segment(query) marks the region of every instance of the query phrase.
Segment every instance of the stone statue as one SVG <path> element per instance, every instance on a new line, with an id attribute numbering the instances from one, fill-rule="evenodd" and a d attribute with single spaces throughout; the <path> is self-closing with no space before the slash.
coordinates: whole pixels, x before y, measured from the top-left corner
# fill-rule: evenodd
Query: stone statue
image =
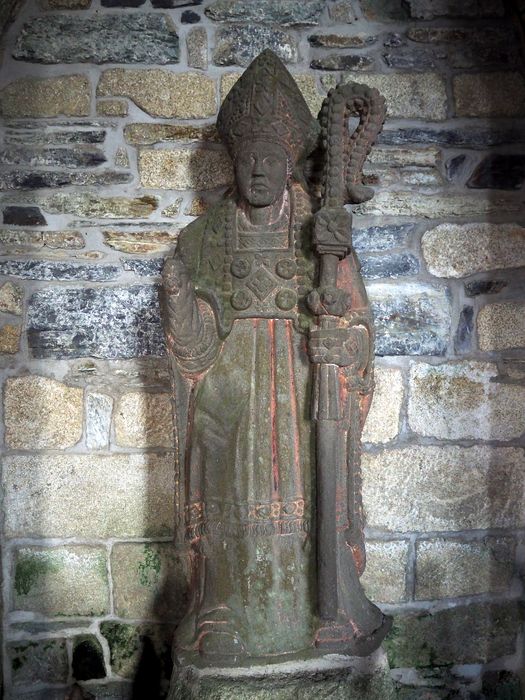
<path id="1" fill-rule="evenodd" d="M 359 578 L 365 565 L 360 479 L 360 434 L 372 397 L 373 328 L 368 303 L 351 243 L 351 217 L 343 204 L 364 201 L 374 193 L 361 185 L 362 166 L 385 117 L 384 101 L 377 91 L 355 84 L 337 87 L 326 99 L 318 121 L 313 118 L 291 75 L 273 53 L 267 50 L 255 59 L 231 90 L 220 111 L 217 126 L 235 164 L 235 189 L 181 232 L 175 254 L 165 263 L 164 274 L 165 329 L 174 382 L 177 438 L 176 538 L 189 560 L 191 602 L 174 638 L 177 662 L 199 666 L 236 666 L 309 658 L 335 652 L 364 657 L 379 646 L 391 622 L 365 596 Z M 346 124 L 350 115 L 359 115 L 359 126 L 351 135 Z M 315 163 L 322 162 L 321 175 L 316 177 Z"/>

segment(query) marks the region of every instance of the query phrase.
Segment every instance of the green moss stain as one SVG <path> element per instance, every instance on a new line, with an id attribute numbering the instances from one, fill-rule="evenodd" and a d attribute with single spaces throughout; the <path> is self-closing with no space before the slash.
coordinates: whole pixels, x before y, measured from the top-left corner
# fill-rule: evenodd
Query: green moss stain
<path id="1" fill-rule="evenodd" d="M 132 625 L 115 622 L 103 622 L 100 628 L 102 635 L 107 639 L 110 650 L 111 664 L 117 668 L 113 669 L 118 672 L 122 661 L 130 658 L 135 654 L 139 647 L 139 634 L 136 626 Z"/>
<path id="2" fill-rule="evenodd" d="M 160 580 L 161 562 L 161 558 L 158 551 L 148 544 L 144 545 L 143 559 L 138 565 L 138 574 L 140 584 L 145 587 L 150 588 L 158 584 Z"/>
<path id="3" fill-rule="evenodd" d="M 38 553 L 38 554 L 20 554 L 16 564 L 14 585 L 17 595 L 27 595 L 35 585 L 38 580 L 53 572 L 57 571 L 58 568 L 57 563 L 49 558 Z"/>

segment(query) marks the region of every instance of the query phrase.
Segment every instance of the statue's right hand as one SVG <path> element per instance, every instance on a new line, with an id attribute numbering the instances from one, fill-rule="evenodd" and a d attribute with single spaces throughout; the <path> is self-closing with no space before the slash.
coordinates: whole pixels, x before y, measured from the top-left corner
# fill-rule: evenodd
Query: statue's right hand
<path id="1" fill-rule="evenodd" d="M 189 276 L 183 261 L 178 257 L 172 257 L 167 259 L 164 265 L 162 274 L 163 278 L 164 288 L 169 295 L 179 295 L 181 289 L 187 285 L 189 281 Z"/>

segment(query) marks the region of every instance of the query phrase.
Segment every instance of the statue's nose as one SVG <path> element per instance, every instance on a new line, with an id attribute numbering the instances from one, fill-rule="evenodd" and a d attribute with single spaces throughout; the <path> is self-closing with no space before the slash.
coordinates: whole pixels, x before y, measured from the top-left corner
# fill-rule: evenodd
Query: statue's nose
<path id="1" fill-rule="evenodd" d="M 252 175 L 256 176 L 259 175 L 265 175 L 265 174 L 263 166 L 262 158 L 255 158 L 253 164 L 252 171 Z"/>

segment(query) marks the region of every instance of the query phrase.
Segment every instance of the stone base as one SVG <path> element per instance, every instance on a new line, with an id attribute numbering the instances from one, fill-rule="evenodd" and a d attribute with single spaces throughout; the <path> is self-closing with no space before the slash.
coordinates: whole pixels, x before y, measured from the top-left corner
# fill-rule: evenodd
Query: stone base
<path id="1" fill-rule="evenodd" d="M 209 668 L 199 669 L 193 666 L 175 667 L 173 675 L 168 700 L 298 700 L 316 700 L 323 697 L 332 700 L 393 700 L 396 696 L 385 653 L 380 649 L 370 656 L 363 658 L 329 655 L 317 659 L 243 668 Z"/>

